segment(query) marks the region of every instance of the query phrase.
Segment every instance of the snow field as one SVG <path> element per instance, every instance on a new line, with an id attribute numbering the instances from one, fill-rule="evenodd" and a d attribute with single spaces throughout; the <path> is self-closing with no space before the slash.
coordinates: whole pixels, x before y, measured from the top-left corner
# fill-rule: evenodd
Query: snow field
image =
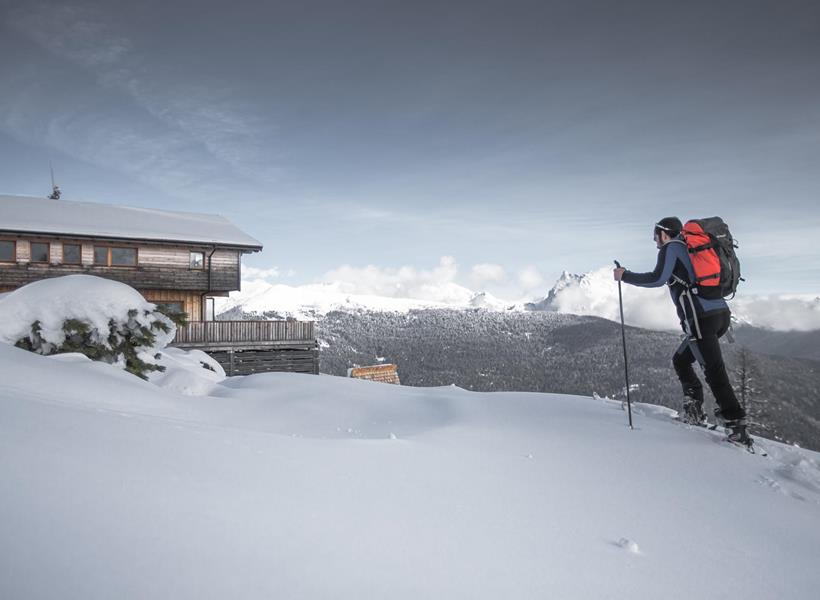
<path id="1" fill-rule="evenodd" d="M 74 356 L 42 357 L 0 343 L 0 598 L 127 598 L 537 598 L 722 598 L 729 591 L 747 598 L 814 598 L 820 581 L 816 567 L 820 533 L 820 454 L 763 441 L 771 457 L 752 456 L 704 433 L 670 422 L 670 410 L 636 405 L 634 431 L 629 430 L 619 402 L 561 395 L 468 392 L 457 388 L 407 388 L 325 376 L 267 374 L 225 379 L 200 367 L 197 354 L 172 351 L 162 358 L 169 371 L 150 383 L 112 367 Z"/>

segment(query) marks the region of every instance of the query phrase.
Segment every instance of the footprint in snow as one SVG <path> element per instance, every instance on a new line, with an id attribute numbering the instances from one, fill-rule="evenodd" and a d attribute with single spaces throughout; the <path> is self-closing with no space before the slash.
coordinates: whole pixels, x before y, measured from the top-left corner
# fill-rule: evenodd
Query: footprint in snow
<path id="1" fill-rule="evenodd" d="M 632 554 L 636 554 L 637 555 L 641 554 L 640 548 L 636 542 L 627 538 L 621 538 L 616 542 L 614 542 L 614 545 Z"/>

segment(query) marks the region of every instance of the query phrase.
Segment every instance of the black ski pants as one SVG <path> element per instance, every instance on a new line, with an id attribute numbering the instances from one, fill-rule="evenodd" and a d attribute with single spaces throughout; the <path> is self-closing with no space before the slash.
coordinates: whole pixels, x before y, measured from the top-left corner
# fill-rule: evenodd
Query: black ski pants
<path id="1" fill-rule="evenodd" d="M 702 357 L 705 378 L 717 403 L 720 417 L 726 420 L 745 418 L 745 411 L 738 401 L 730 382 L 723 359 L 718 339 L 728 331 L 730 324 L 730 311 L 721 311 L 698 319 L 702 338 L 694 342 Z M 679 349 L 673 357 L 673 365 L 683 388 L 684 394 L 703 400 L 703 387 L 693 368 L 696 358 L 690 346 L 688 345 Z"/>

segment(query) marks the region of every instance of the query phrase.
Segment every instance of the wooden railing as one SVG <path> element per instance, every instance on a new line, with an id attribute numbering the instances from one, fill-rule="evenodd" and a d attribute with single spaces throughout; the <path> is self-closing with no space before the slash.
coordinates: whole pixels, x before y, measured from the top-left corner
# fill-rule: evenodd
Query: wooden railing
<path id="1" fill-rule="evenodd" d="M 315 340 L 315 323 L 311 321 L 203 321 L 199 322 L 190 322 L 187 326 L 177 328 L 176 336 L 172 344 L 177 345 L 192 345 L 245 344 L 273 342 L 309 342 Z"/>

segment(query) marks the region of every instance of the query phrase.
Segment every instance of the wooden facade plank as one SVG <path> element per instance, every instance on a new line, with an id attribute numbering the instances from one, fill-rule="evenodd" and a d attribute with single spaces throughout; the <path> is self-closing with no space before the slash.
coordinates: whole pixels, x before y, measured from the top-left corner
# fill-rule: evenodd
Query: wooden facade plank
<path id="1" fill-rule="evenodd" d="M 197 292 L 192 292 L 177 290 L 169 290 L 145 289 L 139 291 L 147 301 L 155 303 L 168 302 L 181 302 L 183 305 L 183 310 L 187 315 L 189 321 L 197 321 L 201 320 L 202 310 L 202 295 Z"/>
<path id="2" fill-rule="evenodd" d="M 207 271 L 145 266 L 129 267 L 112 267 L 87 265 L 47 264 L 36 264 L 20 260 L 21 253 L 18 249 L 18 263 L 0 263 L 0 286 L 18 287 L 42 279 L 80 273 L 121 281 L 137 289 L 159 289 L 197 291 L 201 293 L 231 291 L 236 290 L 233 272 L 213 272 L 211 279 L 211 284 L 209 288 Z M 28 246 L 25 245 L 26 256 L 28 256 Z"/>
<path id="3" fill-rule="evenodd" d="M 208 350 L 209 355 L 222 365 L 228 375 L 246 375 L 265 372 L 287 372 L 313 374 L 319 374 L 318 348 L 304 350 L 292 349 L 274 349 L 234 351 L 226 350 L 216 351 Z"/>
<path id="4" fill-rule="evenodd" d="M 0 263 L 0 286 L 15 288 L 40 279 L 82 273 L 120 281 L 138 289 L 160 289 L 223 293 L 239 289 L 241 254 L 238 250 L 217 249 L 213 256 L 210 272 L 207 263 L 204 268 L 190 269 L 190 250 L 199 251 L 208 256 L 207 248 L 200 246 L 143 244 L 132 240 L 120 242 L 109 240 L 73 240 L 68 236 L 7 236 L 3 238 L 16 241 L 16 263 Z M 94 264 L 94 245 L 132 247 L 137 249 L 138 263 L 135 267 L 108 267 Z M 81 265 L 62 264 L 62 241 L 81 244 Z M 30 245 L 32 241 L 50 243 L 50 263 L 32 264 Z"/>
<path id="5" fill-rule="evenodd" d="M 31 255 L 30 250 L 30 243 L 28 239 L 18 239 L 16 246 L 17 258 L 18 262 L 25 263 L 29 263 Z"/>
<path id="6" fill-rule="evenodd" d="M 205 344 L 247 344 L 281 342 L 315 342 L 315 322 L 311 321 L 197 321 L 178 328 L 174 341 L 174 345 Z"/>

